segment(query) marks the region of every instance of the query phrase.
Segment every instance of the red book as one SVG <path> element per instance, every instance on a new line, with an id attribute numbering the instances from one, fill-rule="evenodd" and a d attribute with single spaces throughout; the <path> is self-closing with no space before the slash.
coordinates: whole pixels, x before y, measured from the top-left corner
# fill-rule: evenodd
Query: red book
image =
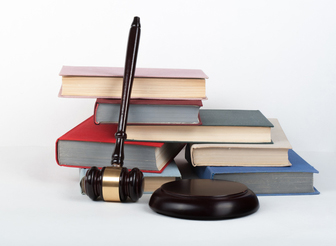
<path id="1" fill-rule="evenodd" d="M 117 130 L 117 124 L 106 124 L 96 125 L 94 122 L 94 117 L 92 116 L 87 119 L 56 140 L 56 160 L 58 165 L 62 166 L 83 168 L 87 168 L 94 166 L 101 167 L 110 165 L 111 157 L 114 149 L 115 139 L 114 135 Z M 124 167 L 130 169 L 137 167 L 145 172 L 153 172 L 160 173 L 179 152 L 185 144 L 177 143 L 149 142 L 125 141 L 125 152 Z"/>
<path id="2" fill-rule="evenodd" d="M 131 99 L 130 102 L 127 124 L 142 124 L 146 125 L 150 124 L 155 125 L 200 125 L 201 123 L 199 115 L 199 110 L 202 105 L 202 100 L 161 100 Z M 119 118 L 120 103 L 120 99 L 96 99 L 94 114 L 96 124 L 107 123 L 117 123 Z"/>

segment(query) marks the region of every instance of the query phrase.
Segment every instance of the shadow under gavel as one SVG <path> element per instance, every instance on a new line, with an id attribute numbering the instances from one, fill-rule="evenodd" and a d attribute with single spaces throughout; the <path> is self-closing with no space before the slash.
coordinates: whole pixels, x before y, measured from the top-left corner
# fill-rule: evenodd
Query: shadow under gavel
<path id="1" fill-rule="evenodd" d="M 137 56 L 140 37 L 140 18 L 135 16 L 130 29 L 128 41 L 124 73 L 122 95 L 120 107 L 118 126 L 118 130 L 115 135 L 116 140 L 114 152 L 112 156 L 111 166 L 101 168 L 101 170 L 96 167 L 90 168 L 80 182 L 80 186 L 83 194 L 85 194 L 93 200 L 101 199 L 105 201 L 118 201 L 125 202 L 128 197 L 134 202 L 138 200 L 143 195 L 144 186 L 143 173 L 138 168 L 134 168 L 129 172 L 127 168 L 123 167 L 124 153 L 124 142 L 127 136 L 126 133 L 126 128 L 128 113 L 130 98 L 134 76 L 136 65 Z"/>

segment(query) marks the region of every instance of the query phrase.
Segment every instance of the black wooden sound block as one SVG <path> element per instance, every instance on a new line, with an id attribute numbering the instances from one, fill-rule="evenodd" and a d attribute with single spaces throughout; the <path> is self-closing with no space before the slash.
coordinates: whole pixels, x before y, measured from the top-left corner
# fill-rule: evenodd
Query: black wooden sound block
<path id="1" fill-rule="evenodd" d="M 219 180 L 199 179 L 184 179 L 170 182 L 164 184 L 152 194 L 148 205 L 157 213 L 169 216 L 187 219 L 202 220 L 213 220 L 234 218 L 248 215 L 257 211 L 259 207 L 259 202 L 257 196 L 243 184 L 235 182 Z"/>

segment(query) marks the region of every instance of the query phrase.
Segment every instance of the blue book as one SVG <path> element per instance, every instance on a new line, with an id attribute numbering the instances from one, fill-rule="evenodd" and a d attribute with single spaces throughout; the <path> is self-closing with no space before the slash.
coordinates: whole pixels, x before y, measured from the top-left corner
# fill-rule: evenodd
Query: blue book
<path id="1" fill-rule="evenodd" d="M 258 195 L 297 195 L 320 194 L 313 186 L 313 174 L 318 172 L 314 167 L 309 164 L 294 151 L 290 149 L 288 152 L 288 156 L 289 162 L 293 165 L 285 167 L 222 167 L 206 166 L 194 167 L 199 178 L 208 179 L 217 179 L 240 182 L 244 184 Z"/>

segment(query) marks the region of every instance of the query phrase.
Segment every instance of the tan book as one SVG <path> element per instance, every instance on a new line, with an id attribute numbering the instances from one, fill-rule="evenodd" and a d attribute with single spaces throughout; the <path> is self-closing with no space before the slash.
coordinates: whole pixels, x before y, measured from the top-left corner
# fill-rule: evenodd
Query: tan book
<path id="1" fill-rule="evenodd" d="M 272 144 L 192 144 L 190 148 L 187 152 L 186 157 L 193 166 L 289 166 L 291 165 L 288 159 L 288 150 L 292 148 L 292 147 L 287 138 L 277 119 L 268 119 L 274 126 L 271 130 Z"/>
<path id="2" fill-rule="evenodd" d="M 170 69 L 148 68 L 137 68 L 136 70 L 132 89 L 131 98 L 136 99 L 206 99 L 206 83 L 207 76 L 202 70 L 194 69 Z M 62 76 L 62 87 L 60 92 L 60 96 L 65 97 L 82 97 L 105 98 L 120 98 L 121 96 L 124 68 L 115 67 L 90 67 L 64 66 L 59 74 Z"/>
<path id="3" fill-rule="evenodd" d="M 182 178 L 180 171 L 178 167 L 175 162 L 176 161 L 171 161 L 165 169 L 164 169 L 162 173 L 144 173 L 144 193 L 151 193 L 155 191 L 156 189 L 160 188 L 163 184 L 168 182 L 177 180 Z"/>

